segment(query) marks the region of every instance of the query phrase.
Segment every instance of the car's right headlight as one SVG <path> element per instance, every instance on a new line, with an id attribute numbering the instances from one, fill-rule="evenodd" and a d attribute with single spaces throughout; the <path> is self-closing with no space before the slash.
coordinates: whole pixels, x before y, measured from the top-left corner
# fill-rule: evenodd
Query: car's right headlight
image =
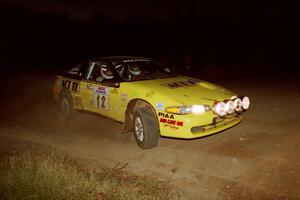
<path id="1" fill-rule="evenodd" d="M 176 114 L 201 114 L 211 109 L 210 108 L 210 107 L 206 105 L 192 105 L 190 106 L 172 106 L 165 109 L 165 110 L 167 113 Z"/>

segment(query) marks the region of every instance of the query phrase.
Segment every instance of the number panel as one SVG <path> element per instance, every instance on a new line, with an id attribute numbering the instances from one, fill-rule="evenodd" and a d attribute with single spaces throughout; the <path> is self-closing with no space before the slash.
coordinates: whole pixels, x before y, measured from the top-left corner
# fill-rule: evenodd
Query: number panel
<path id="1" fill-rule="evenodd" d="M 109 110 L 109 88 L 107 87 L 101 86 L 97 86 L 99 87 L 94 87 L 93 94 L 93 98 L 94 106 L 99 109 L 102 109 Z"/>

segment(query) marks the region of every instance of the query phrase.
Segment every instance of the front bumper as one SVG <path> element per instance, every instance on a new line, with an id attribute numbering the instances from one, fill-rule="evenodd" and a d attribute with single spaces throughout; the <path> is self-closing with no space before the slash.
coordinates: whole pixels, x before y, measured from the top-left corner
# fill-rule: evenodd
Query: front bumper
<path id="1" fill-rule="evenodd" d="M 241 122 L 242 118 L 242 114 L 236 114 L 227 116 L 223 118 L 219 117 L 212 112 L 208 112 L 202 115 L 174 115 L 174 119 L 166 119 L 158 115 L 161 136 L 190 139 L 197 138 L 205 136 L 219 132 L 232 127 L 236 125 Z"/>

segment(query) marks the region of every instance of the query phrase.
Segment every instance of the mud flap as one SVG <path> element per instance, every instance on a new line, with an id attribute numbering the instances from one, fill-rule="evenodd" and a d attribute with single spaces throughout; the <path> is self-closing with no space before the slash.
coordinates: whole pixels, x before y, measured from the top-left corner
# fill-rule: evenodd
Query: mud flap
<path id="1" fill-rule="evenodd" d="M 130 114 L 129 114 L 128 110 L 126 110 L 125 117 L 125 122 L 123 124 L 122 130 L 121 134 L 123 134 L 133 131 L 133 129 L 131 121 L 132 121 L 131 118 Z"/>

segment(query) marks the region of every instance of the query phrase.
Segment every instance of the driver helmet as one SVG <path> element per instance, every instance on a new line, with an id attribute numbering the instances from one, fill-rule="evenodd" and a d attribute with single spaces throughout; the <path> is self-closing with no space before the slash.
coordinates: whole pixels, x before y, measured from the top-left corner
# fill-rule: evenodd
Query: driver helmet
<path id="1" fill-rule="evenodd" d="M 108 65 L 103 64 L 102 66 L 101 64 L 101 74 L 104 78 L 105 79 L 112 79 L 113 78 L 113 74 L 111 70 L 108 66 Z"/>
<path id="2" fill-rule="evenodd" d="M 139 66 L 135 64 L 131 64 L 133 65 L 129 65 L 129 68 L 128 66 L 130 74 L 137 76 L 141 74 L 141 70 Z"/>

